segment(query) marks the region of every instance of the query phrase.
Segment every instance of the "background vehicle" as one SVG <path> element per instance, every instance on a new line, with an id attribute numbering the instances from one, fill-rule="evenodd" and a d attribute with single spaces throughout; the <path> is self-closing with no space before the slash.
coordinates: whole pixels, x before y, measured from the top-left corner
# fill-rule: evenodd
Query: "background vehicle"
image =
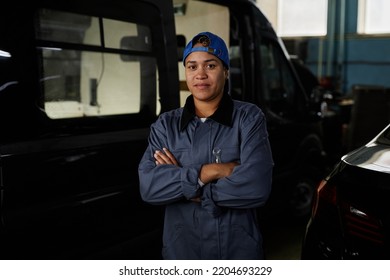
<path id="1" fill-rule="evenodd" d="M 188 93 L 184 85 L 184 70 L 180 59 L 181 49 L 193 35 L 204 30 L 219 33 L 229 45 L 231 55 L 230 84 L 232 97 L 258 104 L 266 114 L 275 163 L 274 189 L 269 205 L 262 214 L 291 213 L 294 217 L 309 213 L 313 190 L 323 171 L 323 149 L 321 139 L 321 118 L 310 104 L 309 99 L 284 47 L 267 20 L 251 0 L 166 1 L 152 0 L 114 1 L 63 0 L 55 1 L 42 0 L 33 2 L 34 7 L 22 9 L 16 4 L 0 11 L 0 128 L 1 132 L 0 141 L 0 259 L 65 258 L 146 259 L 159 257 L 163 212 L 161 208 L 143 203 L 139 197 L 137 167 L 142 154 L 146 147 L 150 125 L 160 113 L 180 106 Z"/>
<path id="2" fill-rule="evenodd" d="M 335 167 L 328 177 L 321 182 L 317 190 L 311 218 L 308 224 L 302 250 L 302 259 L 390 259 L 389 240 L 389 229 L 390 207 L 388 202 L 390 198 L 390 123 L 383 131 L 367 144 L 345 155 Z"/>

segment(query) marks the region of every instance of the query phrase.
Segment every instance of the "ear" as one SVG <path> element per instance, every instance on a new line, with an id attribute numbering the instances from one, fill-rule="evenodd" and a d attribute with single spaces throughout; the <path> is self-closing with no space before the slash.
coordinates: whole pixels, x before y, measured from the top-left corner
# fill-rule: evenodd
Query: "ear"
<path id="1" fill-rule="evenodd" d="M 225 68 L 224 71 L 225 79 L 226 81 L 229 77 L 229 70 Z"/>

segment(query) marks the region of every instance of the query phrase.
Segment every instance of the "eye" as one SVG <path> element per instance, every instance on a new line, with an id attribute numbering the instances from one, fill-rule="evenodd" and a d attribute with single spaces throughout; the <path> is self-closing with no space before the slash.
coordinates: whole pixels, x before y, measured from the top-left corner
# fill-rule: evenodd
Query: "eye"
<path id="1" fill-rule="evenodd" d="M 187 64 L 187 69 L 192 70 L 196 70 L 197 69 L 196 65 L 190 64 L 188 66 Z"/>
<path id="2" fill-rule="evenodd" d="M 211 70 L 216 68 L 216 65 L 214 64 L 209 64 L 205 67 L 208 67 L 206 68 Z"/>

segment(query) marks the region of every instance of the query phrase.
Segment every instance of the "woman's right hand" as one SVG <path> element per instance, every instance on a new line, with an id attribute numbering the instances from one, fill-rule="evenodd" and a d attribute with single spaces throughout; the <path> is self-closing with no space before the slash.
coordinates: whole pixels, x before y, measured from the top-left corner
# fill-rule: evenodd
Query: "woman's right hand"
<path id="1" fill-rule="evenodd" d="M 163 151 L 157 150 L 155 151 L 154 156 L 156 165 L 163 164 L 172 164 L 178 166 L 180 166 L 179 165 L 176 159 L 172 153 L 166 148 L 163 148 Z"/>

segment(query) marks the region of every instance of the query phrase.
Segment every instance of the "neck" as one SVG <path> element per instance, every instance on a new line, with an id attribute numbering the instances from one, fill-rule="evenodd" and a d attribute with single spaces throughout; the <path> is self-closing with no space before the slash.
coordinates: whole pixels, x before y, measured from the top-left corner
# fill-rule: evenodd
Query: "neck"
<path id="1" fill-rule="evenodd" d="M 195 109 L 195 113 L 198 117 L 203 118 L 207 118 L 214 114 L 214 112 L 218 109 L 221 98 L 216 98 L 218 99 L 210 100 L 206 101 L 194 100 Z"/>

